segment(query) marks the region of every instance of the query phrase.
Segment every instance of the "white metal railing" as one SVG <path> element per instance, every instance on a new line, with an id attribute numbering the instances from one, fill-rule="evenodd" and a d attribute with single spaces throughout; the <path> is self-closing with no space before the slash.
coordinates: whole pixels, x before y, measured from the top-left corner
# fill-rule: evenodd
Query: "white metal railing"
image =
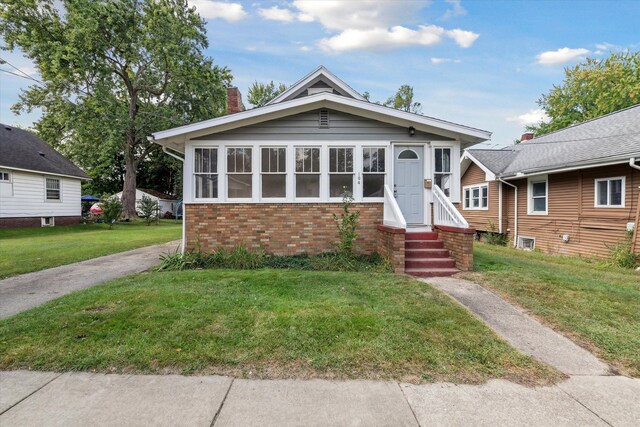
<path id="1" fill-rule="evenodd" d="M 468 228 L 469 224 L 444 193 L 438 185 L 433 185 L 432 189 L 433 197 L 434 225 L 440 225 L 461 228 Z"/>
<path id="2" fill-rule="evenodd" d="M 384 185 L 384 208 L 383 221 L 384 225 L 406 229 L 406 222 L 393 193 L 388 185 Z"/>

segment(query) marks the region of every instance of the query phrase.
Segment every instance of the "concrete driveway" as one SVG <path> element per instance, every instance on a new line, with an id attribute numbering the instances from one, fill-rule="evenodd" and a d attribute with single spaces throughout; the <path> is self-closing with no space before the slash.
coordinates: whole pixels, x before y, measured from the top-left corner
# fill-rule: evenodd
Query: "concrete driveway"
<path id="1" fill-rule="evenodd" d="M 72 292 L 90 287 L 106 281 L 147 270 L 159 264 L 161 254 L 175 251 L 181 241 L 173 241 L 168 243 L 140 248 L 71 264 L 0 280 L 0 319 L 16 314 Z"/>

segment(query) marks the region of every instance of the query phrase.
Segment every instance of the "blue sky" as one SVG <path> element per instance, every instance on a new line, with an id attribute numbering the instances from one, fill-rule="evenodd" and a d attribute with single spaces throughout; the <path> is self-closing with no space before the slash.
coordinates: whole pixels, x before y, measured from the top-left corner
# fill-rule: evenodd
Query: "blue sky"
<path id="1" fill-rule="evenodd" d="M 612 51 L 640 50 L 640 1 L 457 1 L 453 0 L 415 1 L 224 1 L 190 0 L 206 20 L 210 45 L 207 53 L 219 64 L 231 68 L 236 84 L 245 96 L 252 81 L 273 81 L 291 84 L 320 65 L 324 65 L 360 92 L 369 91 L 372 100 L 385 101 L 402 83 L 414 86 L 415 99 L 423 104 L 423 114 L 492 131 L 493 139 L 485 146 L 505 146 L 520 136 L 527 122 L 539 120 L 541 116 L 535 100 L 564 78 L 564 67 L 575 65 L 588 56 L 602 58 Z M 38 112 L 16 116 L 9 110 L 21 91 L 30 81 L 0 72 L 0 122 L 29 127 L 40 116 Z M 18 52 L 0 52 L 0 57 L 37 78 L 37 69 Z M 11 70 L 5 63 L 0 68 Z"/>

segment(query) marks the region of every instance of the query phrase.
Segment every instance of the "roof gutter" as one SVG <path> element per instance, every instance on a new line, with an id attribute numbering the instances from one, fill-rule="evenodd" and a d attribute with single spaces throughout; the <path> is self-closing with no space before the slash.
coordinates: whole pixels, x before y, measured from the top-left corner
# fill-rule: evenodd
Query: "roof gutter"
<path id="1" fill-rule="evenodd" d="M 634 157 L 629 159 L 629 166 L 635 169 L 640 170 L 640 166 L 635 164 L 636 160 L 636 158 Z"/>
<path id="2" fill-rule="evenodd" d="M 155 143 L 161 145 L 162 149 L 163 152 L 176 159 L 182 162 L 186 161 L 185 160 L 184 158 L 170 152 L 166 146 L 157 142 L 153 136 L 150 136 L 146 139 L 152 143 Z"/>
<path id="3" fill-rule="evenodd" d="M 618 160 L 608 162 L 600 163 L 584 164 L 568 167 L 556 169 L 543 169 L 531 172 L 518 172 L 517 174 L 509 176 L 502 176 L 501 179 L 518 179 L 540 175 L 550 174 L 573 171 L 576 170 L 591 168 L 607 166 L 627 163 L 627 157 L 623 157 Z"/>
<path id="4" fill-rule="evenodd" d="M 515 248 L 517 246 L 518 226 L 518 187 L 512 184 L 505 181 L 501 178 L 497 178 L 498 181 L 507 185 L 515 189 L 514 204 L 514 234 L 513 232 L 514 238 L 513 247 Z M 502 203 L 500 203 L 500 211 L 502 211 Z"/>

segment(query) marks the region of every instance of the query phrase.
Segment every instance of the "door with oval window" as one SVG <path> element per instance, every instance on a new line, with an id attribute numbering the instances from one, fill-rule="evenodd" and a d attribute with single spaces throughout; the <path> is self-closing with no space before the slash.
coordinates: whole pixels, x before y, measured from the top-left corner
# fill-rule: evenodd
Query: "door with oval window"
<path id="1" fill-rule="evenodd" d="M 394 195 L 407 224 L 424 224 L 424 191 L 423 187 L 424 171 L 424 147 L 420 146 L 394 146 Z"/>

